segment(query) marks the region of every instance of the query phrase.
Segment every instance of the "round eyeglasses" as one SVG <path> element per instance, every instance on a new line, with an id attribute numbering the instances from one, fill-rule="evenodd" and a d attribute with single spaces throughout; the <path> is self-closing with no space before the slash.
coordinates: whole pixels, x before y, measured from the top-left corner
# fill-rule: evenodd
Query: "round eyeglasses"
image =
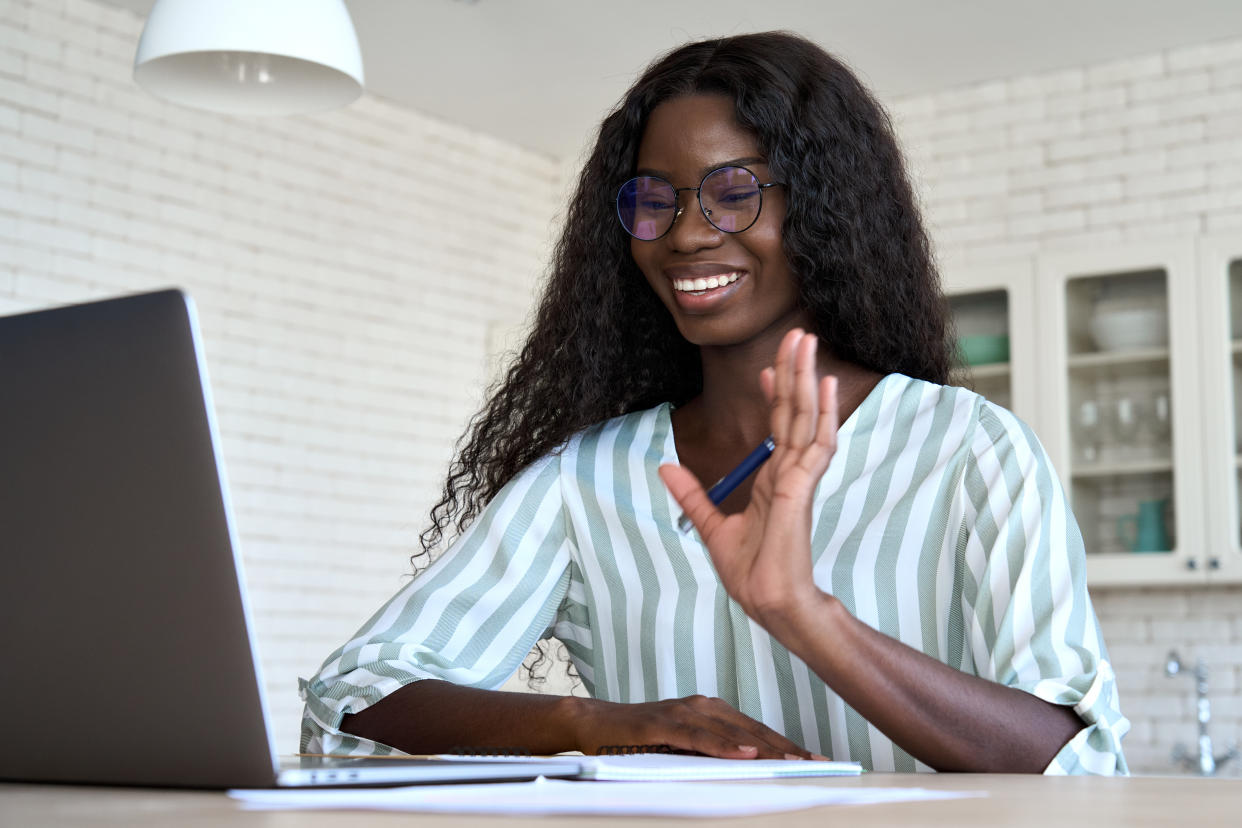
<path id="1" fill-rule="evenodd" d="M 616 199 L 617 215 L 625 231 L 638 240 L 653 241 L 667 234 L 684 209 L 678 205 L 680 192 L 696 191 L 700 208 L 711 225 L 725 233 L 739 233 L 751 227 L 759 216 L 762 204 L 763 191 L 780 183 L 776 182 L 761 184 L 753 172 L 742 166 L 724 166 L 708 172 L 697 187 L 677 188 L 661 177 L 648 175 L 632 178 L 620 187 Z"/>

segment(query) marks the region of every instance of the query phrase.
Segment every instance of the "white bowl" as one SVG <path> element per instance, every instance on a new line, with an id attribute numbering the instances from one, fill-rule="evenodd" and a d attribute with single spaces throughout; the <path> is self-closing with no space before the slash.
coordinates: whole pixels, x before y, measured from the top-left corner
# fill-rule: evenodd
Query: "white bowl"
<path id="1" fill-rule="evenodd" d="M 1103 351 L 1163 347 L 1168 344 L 1168 313 L 1162 308 L 1143 308 L 1107 309 L 1099 308 L 1088 324 L 1090 333 L 1098 348 Z"/>

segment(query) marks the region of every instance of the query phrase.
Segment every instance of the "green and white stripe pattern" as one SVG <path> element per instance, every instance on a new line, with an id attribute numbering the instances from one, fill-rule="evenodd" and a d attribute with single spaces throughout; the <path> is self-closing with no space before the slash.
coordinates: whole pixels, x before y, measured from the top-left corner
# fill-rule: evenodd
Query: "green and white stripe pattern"
<path id="1" fill-rule="evenodd" d="M 811 750 L 877 770 L 929 771 L 868 723 L 727 597 L 696 534 L 681 535 L 674 529 L 680 511 L 657 476 L 658 464 L 677 461 L 667 404 L 590 428 L 516 476 L 447 552 L 382 607 L 302 688 L 306 702 L 302 749 L 338 753 L 388 753 L 393 749 L 338 732 L 342 714 L 359 711 L 409 682 L 429 677 L 493 689 L 510 677 L 537 639 L 552 635 L 563 641 L 592 696 L 622 703 L 695 695 L 717 696 Z M 1125 773 L 1120 740 L 1130 726 L 1119 710 L 1116 684 L 1086 587 L 1083 542 L 1055 473 L 1033 433 L 1011 413 L 962 388 L 940 386 L 896 374 L 885 377 L 840 429 L 838 452 L 817 489 L 812 539 L 816 584 L 837 597 L 863 622 L 953 667 L 1076 708 L 1084 728 L 1053 760 L 1046 773 Z"/>

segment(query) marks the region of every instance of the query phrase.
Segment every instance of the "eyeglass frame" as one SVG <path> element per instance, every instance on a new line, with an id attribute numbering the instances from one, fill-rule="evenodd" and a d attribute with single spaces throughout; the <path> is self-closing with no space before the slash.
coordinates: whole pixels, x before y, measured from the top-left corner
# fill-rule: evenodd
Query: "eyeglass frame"
<path id="1" fill-rule="evenodd" d="M 638 241 L 656 241 L 666 236 L 673 228 L 677 220 L 686 209 L 680 202 L 680 192 L 692 190 L 696 192 L 696 198 L 701 212 L 709 225 L 723 233 L 734 234 L 745 232 L 756 223 L 762 211 L 764 191 L 776 186 L 783 186 L 783 182 L 772 181 L 767 183 L 761 183 L 758 175 L 752 169 L 740 164 L 724 164 L 706 172 L 697 187 L 676 188 L 671 182 L 659 175 L 639 175 L 631 177 L 621 184 L 614 199 L 614 208 L 619 222 L 627 234 Z M 701 199 L 701 189 L 707 178 L 724 169 L 740 169 L 745 171 L 755 180 L 759 193 L 760 201 L 754 217 L 746 227 L 736 230 L 727 230 L 718 226 L 711 218 L 711 211 L 704 206 Z M 629 230 L 621 216 L 620 196 L 625 187 L 641 178 L 648 178 L 657 180 L 666 184 L 673 190 L 677 208 L 667 228 L 658 236 L 648 239 L 641 238 Z"/>

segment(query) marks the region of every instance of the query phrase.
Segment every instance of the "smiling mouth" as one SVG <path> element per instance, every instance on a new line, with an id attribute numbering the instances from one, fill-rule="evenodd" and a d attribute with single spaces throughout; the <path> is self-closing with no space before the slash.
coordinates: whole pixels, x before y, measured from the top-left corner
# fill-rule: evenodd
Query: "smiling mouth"
<path id="1" fill-rule="evenodd" d="M 702 295 L 711 290 L 736 282 L 741 274 L 740 270 L 714 276 L 701 278 L 672 279 L 672 285 L 676 291 L 688 293 L 692 295 Z"/>

